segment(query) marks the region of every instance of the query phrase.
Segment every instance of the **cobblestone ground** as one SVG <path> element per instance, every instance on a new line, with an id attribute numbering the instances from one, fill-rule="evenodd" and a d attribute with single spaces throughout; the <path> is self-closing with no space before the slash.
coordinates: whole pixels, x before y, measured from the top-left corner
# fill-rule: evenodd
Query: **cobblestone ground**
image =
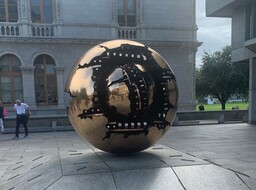
<path id="1" fill-rule="evenodd" d="M 122 189 L 126 190 L 135 189 L 141 190 L 145 189 L 156 190 L 169 189 L 179 190 L 192 189 L 199 190 L 214 189 L 218 190 L 237 189 L 256 189 L 256 127 L 245 124 L 224 124 L 222 125 L 199 125 L 172 127 L 165 136 L 154 146 L 142 152 L 129 156 L 119 156 L 103 152 L 97 149 L 92 147 L 81 139 L 74 131 L 58 132 L 51 132 L 31 133 L 29 139 L 11 140 L 13 135 L 9 134 L 0 135 L 0 189 L 30 189 L 34 190 L 39 189 L 69 189 L 109 190 Z"/>

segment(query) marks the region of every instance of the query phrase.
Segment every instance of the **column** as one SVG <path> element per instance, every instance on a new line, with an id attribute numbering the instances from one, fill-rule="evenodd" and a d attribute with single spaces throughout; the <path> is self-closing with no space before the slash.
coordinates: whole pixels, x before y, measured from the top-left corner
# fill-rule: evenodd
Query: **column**
<path id="1" fill-rule="evenodd" d="M 57 80 L 57 85 L 58 101 L 58 108 L 65 108 L 64 97 L 64 86 L 63 81 L 64 83 L 63 77 L 64 67 L 62 66 L 56 66 L 55 68 Z"/>
<path id="2" fill-rule="evenodd" d="M 63 33 L 63 23 L 62 8 L 62 4 L 61 0 L 56 0 L 54 1 L 53 2 L 53 24 L 55 28 L 55 36 L 62 37 Z"/>
<path id="3" fill-rule="evenodd" d="M 111 39 L 116 39 L 118 36 L 118 30 L 117 15 L 116 0 L 112 0 L 112 7 L 111 22 L 111 26 L 110 24 L 111 30 Z"/>
<path id="4" fill-rule="evenodd" d="M 20 33 L 23 37 L 27 37 L 27 36 L 31 35 L 31 19 L 29 6 L 30 2 L 29 0 L 21 0 L 19 1 L 18 2 L 18 10 L 19 18 L 18 22 L 20 26 Z"/>
<path id="5" fill-rule="evenodd" d="M 34 66 L 20 66 L 22 72 L 23 86 L 24 102 L 28 104 L 31 108 L 36 108 L 35 97 L 34 79 Z"/>
<path id="6" fill-rule="evenodd" d="M 142 1 L 137 1 L 137 11 L 136 9 L 137 13 L 137 39 L 145 39 L 146 35 L 146 30 L 145 13 L 145 0 L 140 0 Z"/>
<path id="7" fill-rule="evenodd" d="M 253 59 L 250 59 L 249 79 L 249 108 L 248 123 L 255 124 L 256 124 L 256 58 L 251 58 Z"/>
<path id="8" fill-rule="evenodd" d="M 196 110 L 196 79 L 195 72 L 196 74 L 195 68 L 196 56 L 197 44 L 194 44 L 194 47 L 189 48 L 188 62 L 189 62 L 191 68 L 190 72 L 191 72 L 192 79 L 191 83 L 192 81 L 191 87 L 192 87 L 191 91 L 192 89 L 191 100 L 191 108 L 189 109 L 194 110 Z"/>

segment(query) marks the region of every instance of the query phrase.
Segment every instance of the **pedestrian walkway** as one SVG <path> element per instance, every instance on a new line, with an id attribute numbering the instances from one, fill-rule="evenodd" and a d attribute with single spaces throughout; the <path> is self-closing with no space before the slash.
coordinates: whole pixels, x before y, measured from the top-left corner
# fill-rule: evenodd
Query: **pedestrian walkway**
<path id="1" fill-rule="evenodd" d="M 91 146 L 85 142 L 73 131 L 31 133 L 28 139 L 11 140 L 14 134 L 8 134 L 0 135 L 0 190 L 17 189 L 35 190 L 37 189 L 58 190 L 83 189 L 94 190 L 116 190 L 114 189 L 123 190 L 165 190 L 183 190 L 187 189 L 198 190 L 218 190 L 222 189 L 243 190 L 249 190 L 256 189 L 256 126 L 241 124 L 205 125 L 179 126 L 170 128 L 167 134 L 155 145 L 144 151 L 128 156 L 123 156 L 106 153 Z"/>

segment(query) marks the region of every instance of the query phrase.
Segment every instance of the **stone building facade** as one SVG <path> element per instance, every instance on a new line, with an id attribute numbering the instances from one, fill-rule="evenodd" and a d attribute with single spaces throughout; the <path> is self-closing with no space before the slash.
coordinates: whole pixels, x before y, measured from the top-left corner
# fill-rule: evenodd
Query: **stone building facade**
<path id="1" fill-rule="evenodd" d="M 201 44 L 197 41 L 197 27 L 195 17 L 195 0 L 124 0 L 53 0 L 2 0 L 0 4 L 0 98 L 5 104 L 11 106 L 16 98 L 24 101 L 40 114 L 64 113 L 69 103 L 69 95 L 64 92 L 67 78 L 74 63 L 90 48 L 102 42 L 115 39 L 128 39 L 138 41 L 151 47 L 162 55 L 170 65 L 177 79 L 179 91 L 179 110 L 195 110 L 195 83 L 194 76 L 196 48 Z"/>
<path id="2" fill-rule="evenodd" d="M 254 0 L 206 0 L 206 12 L 207 16 L 216 17 L 227 17 L 232 18 L 232 61 L 238 64 L 249 63 L 250 67 L 250 71 L 249 95 L 249 123 L 256 123 L 256 1 Z"/>

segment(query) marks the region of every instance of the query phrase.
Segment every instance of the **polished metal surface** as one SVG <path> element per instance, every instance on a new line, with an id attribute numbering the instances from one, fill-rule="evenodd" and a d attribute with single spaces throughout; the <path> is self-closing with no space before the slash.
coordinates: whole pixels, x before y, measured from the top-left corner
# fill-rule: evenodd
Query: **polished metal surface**
<path id="1" fill-rule="evenodd" d="M 130 153 L 143 150 L 151 146 L 164 135 L 172 123 L 176 113 L 177 108 L 178 94 L 177 86 L 174 74 L 164 59 L 154 50 L 140 43 L 127 40 L 113 40 L 98 45 L 92 48 L 83 55 L 79 61 L 75 64 L 66 84 L 66 90 L 72 98 L 68 110 L 68 116 L 71 123 L 75 130 L 81 137 L 94 146 L 104 151 L 115 153 Z"/>

